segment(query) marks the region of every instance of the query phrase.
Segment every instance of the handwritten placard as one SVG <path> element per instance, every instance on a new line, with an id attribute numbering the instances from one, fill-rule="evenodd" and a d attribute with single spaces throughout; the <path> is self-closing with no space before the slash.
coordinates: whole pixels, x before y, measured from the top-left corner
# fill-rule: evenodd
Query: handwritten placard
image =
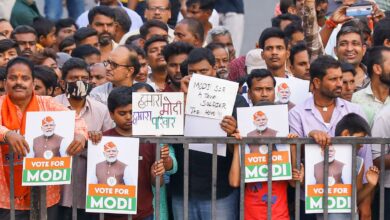
<path id="1" fill-rule="evenodd" d="M 216 119 L 222 119 L 224 116 L 233 114 L 232 113 L 238 89 L 238 83 L 212 77 L 194 74 L 191 79 L 189 85 L 187 97 L 186 107 L 186 111 L 185 113 L 189 115 L 198 116 Z"/>
<path id="2" fill-rule="evenodd" d="M 184 93 L 175 93 L 133 93 L 133 135 L 183 135 L 184 117 Z"/>

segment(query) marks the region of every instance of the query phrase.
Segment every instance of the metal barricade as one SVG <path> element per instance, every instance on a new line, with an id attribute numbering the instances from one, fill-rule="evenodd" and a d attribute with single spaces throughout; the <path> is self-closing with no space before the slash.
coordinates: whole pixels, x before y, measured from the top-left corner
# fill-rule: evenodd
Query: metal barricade
<path id="1" fill-rule="evenodd" d="M 188 220 L 189 198 L 189 144 L 194 143 L 211 143 L 213 148 L 212 163 L 212 184 L 211 206 L 212 220 L 216 220 L 217 180 L 217 161 L 218 157 L 217 152 L 217 144 L 240 144 L 241 152 L 245 152 L 245 144 L 259 144 L 268 145 L 268 170 L 272 170 L 272 144 L 296 144 L 296 167 L 300 170 L 302 146 L 306 144 L 316 144 L 312 138 L 295 138 L 251 137 L 243 138 L 241 141 L 231 137 L 194 137 L 172 136 L 165 136 L 163 137 L 140 137 L 140 143 L 151 143 L 156 144 L 156 160 L 160 160 L 160 144 L 183 144 L 184 152 L 184 158 L 183 171 L 184 181 L 183 194 L 184 220 Z M 351 211 L 352 219 L 356 219 L 356 200 L 357 196 L 356 185 L 356 181 L 357 173 L 356 166 L 357 144 L 381 144 L 380 171 L 380 206 L 379 208 L 380 220 L 384 220 L 384 188 L 385 162 L 384 158 L 385 152 L 385 145 L 390 143 L 390 138 L 372 138 L 340 137 L 337 138 L 332 138 L 332 144 L 348 144 L 352 145 L 352 188 Z M 46 187 L 32 187 L 30 220 L 43 220 L 47 219 L 46 198 Z M 11 174 L 10 181 L 10 198 L 11 204 L 10 206 L 11 220 L 15 220 L 14 189 L 14 165 L 13 153 L 11 153 L 10 160 L 10 170 Z M 244 220 L 244 197 L 245 185 L 244 178 L 245 166 L 241 166 L 240 199 L 240 219 Z M 267 183 L 268 187 L 267 206 L 267 219 L 272 220 L 272 206 L 271 201 L 272 195 L 272 173 L 268 171 L 268 178 Z M 159 219 L 160 213 L 160 178 L 156 178 L 155 209 L 155 219 Z M 324 219 L 328 220 L 328 178 L 324 178 L 324 196 L 323 194 Z M 300 187 L 295 187 L 295 219 L 300 219 Z M 328 176 L 328 170 L 329 166 L 328 157 L 328 150 L 326 147 L 324 162 L 324 176 Z M 77 199 L 73 196 L 73 204 L 72 216 L 73 220 L 77 220 Z M 77 158 L 74 158 L 74 166 L 73 171 L 77 169 Z M 77 187 L 73 187 L 73 194 L 77 196 Z M 241 153 L 241 161 L 245 161 L 245 154 Z M 75 186 L 77 180 L 72 177 L 72 185 Z M 102 212 L 99 219 L 104 220 L 104 215 Z M 132 219 L 130 214 L 127 219 Z M 297 186 L 301 185 L 298 180 Z"/>

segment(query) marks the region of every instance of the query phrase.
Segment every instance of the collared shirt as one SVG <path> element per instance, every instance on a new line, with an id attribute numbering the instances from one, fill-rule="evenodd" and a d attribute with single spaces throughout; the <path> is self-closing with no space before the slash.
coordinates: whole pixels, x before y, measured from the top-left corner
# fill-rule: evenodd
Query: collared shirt
<path id="1" fill-rule="evenodd" d="M 390 103 L 390 96 L 387 96 L 386 100 L 383 102 L 376 98 L 373 93 L 372 88 L 371 89 L 372 84 L 370 83 L 366 88 L 362 89 L 359 91 L 354 93 L 352 97 L 352 102 L 358 104 L 362 109 L 366 116 L 368 122 L 371 127 L 372 127 L 376 113 L 380 110 L 386 105 Z"/>
<path id="2" fill-rule="evenodd" d="M 89 131 L 100 131 L 102 132 L 111 129 L 113 126 L 113 122 L 110 117 L 107 107 L 103 104 L 87 96 L 86 100 L 85 105 L 77 116 L 84 119 L 87 125 Z M 87 159 L 84 153 L 86 153 L 87 149 L 82 155 L 77 158 L 78 162 L 76 170 L 77 170 L 74 178 L 77 180 L 77 207 L 83 209 L 85 208 L 86 190 Z M 72 205 L 72 198 L 73 196 L 72 185 L 64 185 L 61 194 L 61 199 L 60 203 L 62 206 L 71 207 Z M 54 97 L 57 102 L 62 104 L 69 109 L 73 109 L 69 102 L 69 101 L 65 94 Z"/>
<path id="3" fill-rule="evenodd" d="M 0 208 L 6 209 L 10 209 L 10 194 L 6 180 L 3 167 L 4 166 L 4 162 L 2 157 L 0 157 Z M 70 110 L 62 105 L 54 101 L 53 97 L 43 96 L 36 96 L 38 103 L 40 111 L 65 111 Z M 58 203 L 60 199 L 60 188 L 57 186 L 48 186 L 46 196 L 47 200 L 47 207 L 53 206 L 53 205 Z M 75 130 L 75 134 L 81 134 L 87 138 L 88 136 L 85 121 L 81 118 L 76 117 Z M 30 210 L 30 204 L 26 205 L 26 201 L 15 198 L 15 210 Z M 0 126 L 0 141 L 4 143 L 4 138 L 5 134 L 10 130 L 1 124 Z M 23 116 L 23 113 L 18 106 L 16 106 L 18 119 L 21 121 Z M 0 97 L 0 106 L 2 106 L 6 96 L 5 95 Z M 0 156 L 1 154 L 2 147 L 0 148 Z M 0 113 L 0 123 L 2 122 Z"/>
<path id="4" fill-rule="evenodd" d="M 361 110 L 358 105 L 349 102 L 343 99 L 339 98 L 336 99 L 336 105 L 331 118 L 330 125 L 331 126 L 327 126 L 323 119 L 321 114 L 314 104 L 314 97 L 310 97 L 301 104 L 296 105 L 289 113 L 289 118 L 290 132 L 297 134 L 301 137 L 308 137 L 309 133 L 313 130 L 319 130 L 325 132 L 332 137 L 336 136 L 335 135 L 335 127 L 342 117 L 349 113 L 356 113 L 365 118 L 364 114 Z"/>
<path id="5" fill-rule="evenodd" d="M 377 114 L 374 120 L 372 131 L 372 136 L 375 137 L 379 137 L 386 138 L 390 137 L 390 105 L 387 105 L 381 109 Z M 379 158 L 380 156 L 381 149 L 381 145 L 379 144 L 373 144 L 372 147 L 372 151 L 373 159 Z M 385 173 L 385 181 L 384 185 L 386 188 L 390 188 L 390 170 L 386 170 Z M 390 154 L 390 147 L 388 144 L 385 146 L 385 150 L 384 154 Z"/>
<path id="6" fill-rule="evenodd" d="M 363 80 L 362 84 L 357 86 L 356 89 L 356 91 L 359 91 L 367 87 L 369 87 L 367 86 L 371 83 L 371 79 L 368 76 L 367 71 L 367 67 L 362 63 L 360 63 L 359 66 L 363 70 L 365 74 L 365 78 Z"/>
<path id="7" fill-rule="evenodd" d="M 123 5 L 119 0 L 118 2 L 118 6 L 123 8 L 127 13 L 131 21 L 131 26 L 130 31 L 136 30 L 140 28 L 143 24 L 142 18 L 134 11 L 124 6 Z M 89 23 L 88 16 L 89 11 L 86 11 L 80 15 L 77 19 L 76 23 L 80 29 L 82 27 L 87 27 Z"/>
<path id="8" fill-rule="evenodd" d="M 110 129 L 114 127 L 114 123 L 110 117 L 108 109 L 105 105 L 95 100 L 88 96 L 87 96 L 86 100 L 85 105 L 77 116 L 84 119 L 87 125 L 88 131 L 105 131 Z M 73 109 L 68 99 L 65 94 L 57 96 L 53 99 L 59 103 L 70 109 Z"/>
<path id="9" fill-rule="evenodd" d="M 91 91 L 90 96 L 92 98 L 99 102 L 100 102 L 106 105 L 107 107 L 107 100 L 109 95 L 113 88 L 113 84 L 111 82 L 107 82 L 103 84 L 96 87 Z"/>
<path id="10" fill-rule="evenodd" d="M 334 137 L 335 135 L 335 129 L 337 124 L 346 114 L 351 113 L 355 113 L 365 118 L 365 116 L 360 107 L 357 105 L 340 98 L 336 98 L 336 105 L 332 115 L 330 123 L 325 123 L 319 110 L 315 107 L 314 102 L 314 97 L 310 97 L 302 103 L 297 105 L 289 111 L 289 120 L 290 132 L 296 134 L 300 137 L 308 137 L 310 132 L 314 130 L 318 130 L 326 132 L 329 136 Z M 358 155 L 364 158 L 365 164 L 365 172 L 367 172 L 368 168 L 373 165 L 372 159 L 371 146 L 369 145 L 365 145 L 359 150 Z M 366 184 L 365 174 L 362 181 Z"/>

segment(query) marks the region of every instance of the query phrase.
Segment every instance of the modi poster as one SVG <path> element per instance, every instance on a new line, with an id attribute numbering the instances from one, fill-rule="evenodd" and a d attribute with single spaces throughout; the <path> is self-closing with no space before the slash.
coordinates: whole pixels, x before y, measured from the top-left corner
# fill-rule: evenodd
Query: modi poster
<path id="1" fill-rule="evenodd" d="M 135 92 L 133 95 L 133 110 L 132 115 L 133 119 L 132 121 L 133 135 L 183 135 L 184 119 L 184 94 L 179 92 L 175 93 L 141 93 Z"/>
<path id="2" fill-rule="evenodd" d="M 101 141 L 98 145 L 94 145 L 89 141 L 87 172 L 86 212 L 105 213 L 128 214 L 136 214 L 137 210 L 137 195 L 139 148 L 139 139 L 135 138 L 113 137 L 103 137 Z"/>
<path id="3" fill-rule="evenodd" d="M 235 101 L 237 95 L 238 87 L 238 83 L 230 81 L 202 75 L 198 74 L 193 74 L 189 84 L 186 104 L 185 113 L 188 115 L 204 117 L 209 118 L 222 120 L 224 116 L 230 115 L 232 114 Z"/>
<path id="4" fill-rule="evenodd" d="M 73 140 L 75 124 L 75 111 L 66 111 L 58 112 L 27 112 L 26 121 L 26 127 L 25 138 L 30 148 L 30 153 L 27 154 L 23 161 L 22 186 L 36 186 L 51 185 L 70 184 L 71 180 L 72 158 L 66 154 L 67 148 Z"/>
<path id="5" fill-rule="evenodd" d="M 242 137 L 287 137 L 289 131 L 288 122 L 288 114 L 287 105 L 271 105 L 267 106 L 260 106 L 240 108 L 237 109 L 237 113 L 238 129 Z M 268 152 L 269 146 L 264 144 L 258 143 L 260 144 L 250 144 L 245 146 L 245 159 L 244 163 L 245 167 L 245 182 L 258 182 L 267 181 L 268 177 Z M 272 180 L 288 180 L 292 178 L 292 172 L 290 150 L 290 146 L 285 144 L 272 145 Z"/>
<path id="6" fill-rule="evenodd" d="M 351 183 L 352 145 L 329 145 L 329 161 L 328 184 L 329 185 L 328 192 L 328 213 L 351 213 L 351 203 L 352 187 Z M 324 175 L 323 171 L 324 167 L 324 150 L 318 145 L 305 145 L 305 207 L 306 213 L 323 213 L 323 207 L 324 179 Z M 358 160 L 359 171 L 363 165 L 362 160 Z"/>
<path id="7" fill-rule="evenodd" d="M 304 80 L 294 77 L 285 78 L 275 77 L 276 81 L 275 94 L 275 103 L 278 104 L 287 104 L 289 110 L 291 109 L 296 105 L 301 103 L 311 96 L 311 94 L 309 91 L 309 84 L 310 84 L 308 80 Z"/>

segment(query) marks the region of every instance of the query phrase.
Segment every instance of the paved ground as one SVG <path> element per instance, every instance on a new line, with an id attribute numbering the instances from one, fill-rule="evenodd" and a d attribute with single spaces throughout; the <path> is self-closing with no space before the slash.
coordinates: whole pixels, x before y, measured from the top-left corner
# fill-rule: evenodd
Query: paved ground
<path id="1" fill-rule="evenodd" d="M 262 30 L 272 25 L 270 19 L 272 18 L 275 4 L 279 0 L 244 0 L 245 8 L 245 30 L 243 44 L 241 54 L 246 54 L 249 50 L 254 48 Z M 44 0 L 36 0 L 36 1 L 41 12 L 43 15 L 43 10 Z M 86 5 L 86 9 L 87 9 L 93 6 L 95 1 L 93 0 L 85 0 Z M 66 9 L 64 7 L 64 15 L 66 18 L 67 14 Z"/>

